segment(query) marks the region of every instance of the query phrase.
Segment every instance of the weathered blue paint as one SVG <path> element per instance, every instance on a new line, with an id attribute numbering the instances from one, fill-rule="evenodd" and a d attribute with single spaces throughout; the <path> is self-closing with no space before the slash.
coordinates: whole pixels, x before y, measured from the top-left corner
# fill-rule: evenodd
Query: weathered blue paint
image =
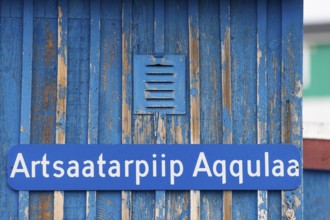
<path id="1" fill-rule="evenodd" d="M 1 11 L 1 16 L 3 17 L 20 18 L 23 16 L 23 0 L 14 0 L 10 1 L 2 0 L 1 3 L 0 7 Z"/>
<path id="2" fill-rule="evenodd" d="M 282 43 L 281 38 L 281 20 L 282 18 L 277 15 L 281 14 L 282 6 L 281 2 L 277 1 L 270 1 L 267 5 L 267 56 L 266 54 L 267 60 L 266 70 L 268 74 L 267 86 L 268 96 L 267 104 L 268 118 L 267 128 L 268 132 L 268 143 L 275 143 L 273 144 L 281 143 L 281 47 Z M 281 193 L 277 191 L 268 191 L 268 215 L 269 219 L 281 219 Z"/>
<path id="3" fill-rule="evenodd" d="M 69 1 L 68 16 L 68 69 L 67 106 L 66 118 L 67 122 L 66 129 L 66 143 L 87 143 L 88 135 L 88 117 L 89 83 L 90 59 L 89 53 L 90 47 L 90 23 L 88 10 L 89 6 L 88 2 L 81 2 Z M 85 192 L 65 192 L 64 205 L 64 218 L 73 219 L 73 218 L 82 219 L 86 219 L 86 196 Z"/>
<path id="4" fill-rule="evenodd" d="M 160 56 L 164 55 L 164 0 L 159 0 L 154 2 L 154 47 L 154 55 L 156 56 Z"/>
<path id="5" fill-rule="evenodd" d="M 52 18 L 57 19 L 58 15 L 57 10 L 58 2 L 55 0 L 50 0 L 46 1 L 42 0 L 34 0 L 34 10 L 33 8 L 34 14 L 34 18 Z"/>
<path id="6" fill-rule="evenodd" d="M 134 25 L 132 29 L 131 35 L 132 39 L 133 54 L 153 54 L 153 40 L 154 30 L 153 19 L 152 19 L 154 11 L 153 2 L 152 0 L 146 1 L 142 0 L 134 1 L 133 8 L 133 15 Z M 155 203 L 155 191 L 150 191 L 148 192 L 132 192 L 132 207 L 134 211 L 132 214 L 132 219 L 153 219 L 155 211 L 154 203 Z M 145 115 L 135 115 L 133 120 L 134 128 L 133 139 L 133 143 L 137 144 L 140 143 L 154 143 L 154 125 L 153 116 Z"/>
<path id="7" fill-rule="evenodd" d="M 164 0 L 154 1 L 154 56 L 159 57 L 164 57 Z M 164 111 L 158 109 L 154 116 L 154 131 L 155 135 L 156 143 L 161 144 L 166 144 L 166 134 L 163 133 L 166 132 L 166 115 Z M 165 196 L 165 191 L 155 191 L 155 219 L 165 220 L 165 211 L 166 207 Z M 170 78 L 164 76 L 162 80 L 168 80 L 172 81 Z M 148 92 L 150 96 L 153 92 Z M 184 74 L 184 70 L 183 70 L 181 75 Z M 134 83 L 137 81 L 135 79 Z M 168 98 L 168 93 L 167 96 Z M 183 99 L 184 101 L 184 96 Z"/>
<path id="8" fill-rule="evenodd" d="M 90 57 L 89 86 L 89 101 L 88 106 L 89 110 L 88 115 L 88 138 L 87 143 L 92 144 L 98 144 L 98 127 L 99 123 L 98 119 L 99 111 L 99 95 L 100 63 L 100 1 L 96 0 L 90 2 L 90 49 L 89 53 Z M 96 219 L 96 202 L 97 196 L 96 191 L 88 191 L 86 194 L 86 219 L 91 220 Z"/>
<path id="9" fill-rule="evenodd" d="M 133 5 L 132 0 L 123 0 L 122 5 L 122 69 L 122 131 L 122 143 L 133 143 L 132 126 L 133 128 L 132 117 L 132 94 L 133 86 L 132 81 L 133 77 L 132 68 L 132 58 L 133 44 L 132 39 L 133 25 L 132 27 L 133 19 Z M 132 191 L 122 191 L 121 218 L 125 220 L 132 218 L 132 214 L 133 210 L 132 205 Z"/>
<path id="10" fill-rule="evenodd" d="M 208 1 L 199 1 L 199 13 L 200 51 L 200 64 L 201 86 L 201 102 L 200 106 L 201 110 L 201 144 L 214 143 L 222 143 L 222 95 L 221 50 L 220 25 L 219 26 L 220 16 L 220 1 L 210 0 Z M 201 219 L 222 219 L 222 191 L 213 192 L 201 191 L 200 199 Z"/>
<path id="11" fill-rule="evenodd" d="M 257 58 L 256 56 L 257 62 L 257 144 L 263 144 L 267 143 L 267 101 L 268 97 L 267 88 L 267 74 L 266 70 L 267 40 L 267 15 L 266 0 L 258 0 L 257 3 Z M 264 220 L 268 218 L 268 191 L 258 191 L 258 220 Z"/>
<path id="12" fill-rule="evenodd" d="M 155 1 L 144 2 L 134 1 L 104 1 L 101 4 L 101 40 L 99 103 L 99 142 L 112 143 L 155 143 L 154 118 L 149 116 L 132 116 L 132 54 L 152 54 L 154 45 L 154 30 L 155 8 Z M 218 111 L 220 121 L 209 127 L 206 121 L 201 122 L 201 139 L 206 140 L 217 133 L 219 142 L 228 141 L 232 130 L 234 138 L 257 142 L 257 130 L 258 113 L 265 108 L 256 108 L 257 93 L 252 91 L 257 91 L 257 38 L 258 34 L 257 1 L 248 2 L 244 8 L 239 1 L 206 2 L 199 0 L 196 5 L 195 20 L 200 24 L 196 26 L 199 33 L 199 43 L 205 45 L 205 36 L 208 25 L 213 29 L 218 24 L 221 53 L 223 55 L 226 33 L 230 33 L 229 45 L 230 51 L 229 61 L 223 62 L 223 56 L 213 54 L 209 57 L 216 57 L 221 63 L 218 69 L 222 73 L 216 82 L 223 95 L 218 98 L 201 97 L 201 101 L 209 99 L 208 106 L 217 106 L 213 99 L 222 100 L 217 110 L 210 113 L 214 114 Z M 286 48 L 292 47 L 292 51 L 298 51 L 301 38 L 301 24 L 291 26 L 301 20 L 301 1 L 282 1 L 269 0 L 266 4 L 266 43 L 267 56 L 265 69 L 268 75 L 267 84 L 267 143 L 279 143 L 288 137 L 282 137 L 281 127 L 295 127 L 300 125 L 300 118 L 290 125 L 285 118 L 288 113 L 285 107 L 287 99 L 290 110 L 300 111 L 299 98 L 280 96 L 285 87 L 288 93 L 300 93 L 291 87 L 300 84 L 287 74 L 296 73 L 296 78 L 301 74 L 298 68 L 301 63 L 298 59 L 294 59 L 293 66 L 288 65 L 282 70 L 282 63 L 290 64 L 290 54 Z M 1 50 L 6 52 L 1 52 L 1 71 L 8 65 L 15 66 L 22 65 L 23 19 L 24 0 L 1 1 L 0 8 L 1 22 Z M 188 61 L 189 48 L 188 43 L 189 34 L 188 28 L 190 1 L 170 1 L 164 1 L 164 53 L 169 54 L 185 54 Z M 42 36 L 47 33 L 41 29 L 48 21 L 55 39 L 57 35 L 51 19 L 58 20 L 57 6 L 63 2 L 34 0 L 33 9 L 34 22 L 33 53 L 39 51 L 35 44 L 40 46 L 42 53 Z M 166 143 L 189 143 L 191 135 L 190 112 L 190 102 L 186 99 L 186 116 L 166 116 Z M 39 127 L 31 133 L 31 140 L 52 142 L 54 129 L 49 122 L 50 135 L 43 135 L 41 126 L 52 120 L 54 97 L 49 101 L 39 99 L 32 103 L 32 118 L 48 117 L 44 123 L 31 121 L 31 126 Z M 69 9 L 62 6 L 61 31 L 62 43 L 66 42 L 67 26 L 66 17 L 70 13 L 70 19 L 79 20 L 84 19 L 85 25 L 81 32 L 91 31 L 89 21 L 91 1 L 68 1 Z M 119 218 L 124 211 L 120 209 L 121 203 L 120 192 L 99 192 L 97 200 L 97 214 L 99 218 Z M 188 192 L 167 192 L 166 197 L 167 208 L 166 215 L 180 218 L 189 217 L 190 201 Z M 46 64 L 42 63 L 43 58 L 34 58 L 33 73 L 42 78 L 33 83 L 32 88 L 36 95 L 40 92 L 45 94 L 46 89 L 42 89 L 43 85 L 54 83 L 53 74 L 57 67 L 42 69 Z M 140 204 L 131 201 L 150 201 L 146 212 L 152 216 L 154 212 L 153 203 L 154 194 L 133 193 L 133 197 L 129 196 L 121 205 L 128 207 L 127 216 L 132 216 L 134 206 L 134 217 L 138 218 L 144 209 L 136 209 Z M 257 193 L 253 192 L 249 195 L 239 196 L 239 207 L 234 207 L 234 217 L 245 216 L 242 206 L 255 218 Z M 52 207 L 52 198 L 31 193 L 29 204 L 31 220 L 40 214 L 52 212 L 52 208 L 37 208 L 37 204 L 49 202 Z M 268 195 L 268 219 L 281 219 L 281 193 L 270 191 Z M 223 70 L 229 63 L 231 71 L 231 97 L 233 114 L 225 105 L 224 98 L 225 94 Z M 204 65 L 201 69 L 201 89 L 192 90 L 193 94 L 200 95 L 211 88 L 206 86 L 204 72 L 211 72 Z M 215 213 L 223 215 L 218 205 L 222 203 L 221 192 L 205 193 L 207 199 L 218 202 Z M 13 95 L 6 82 L 19 82 L 10 80 L 7 74 L 15 71 L 11 69 L 1 73 L 5 80 L 2 89 L 20 102 L 20 98 Z M 220 13 L 204 15 L 200 8 L 207 4 L 215 4 Z M 61 115 L 56 126 L 60 131 L 66 131 L 65 115 Z M 17 205 L 12 205 L 13 208 L 1 211 L 1 216 L 17 216 L 14 210 Z M 2 106 L 1 115 L 15 114 L 15 105 L 8 111 L 7 104 Z M 245 40 L 248 44 L 242 43 L 246 36 L 242 35 L 245 26 L 249 26 L 252 39 Z M 66 58 L 64 46 L 59 45 L 59 52 L 66 64 L 73 62 Z M 87 141 L 88 127 L 87 122 L 79 131 Z M 186 94 L 188 98 L 191 79 L 186 75 Z M 212 25 L 202 23 L 209 20 L 213 16 L 220 18 Z M 299 132 L 293 131 L 290 139 L 299 142 Z M 20 141 L 15 134 L 9 134 L 12 144 Z M 246 93 L 244 105 L 235 105 L 235 99 L 241 100 Z M 248 120 L 236 115 L 243 113 L 249 108 Z M 241 67 L 239 76 L 235 71 L 242 62 L 248 65 Z M 66 88 L 59 88 L 61 97 L 66 96 Z M 1 197 L 0 201 L 7 205 L 8 196 Z M 234 135 L 245 130 L 244 138 Z M 88 103 L 84 108 L 85 118 L 87 120 Z M 186 62 L 186 74 L 189 73 L 190 63 Z M 200 60 L 208 58 L 200 51 Z M 11 103 L 8 99 L 1 96 L 0 100 Z M 202 115 L 209 110 L 200 108 Z M 1 122 L 1 129 L 8 131 L 3 127 L 7 124 Z M 89 78 L 84 88 L 89 89 Z M 88 100 L 88 92 L 84 92 L 84 97 Z M 42 103 L 49 103 L 50 107 L 42 106 Z M 10 122 L 9 127 L 14 128 L 15 123 Z M 10 53 L 2 48 L 12 48 Z M 10 145 L 5 144 L 3 149 L 8 149 Z M 43 107 L 38 113 L 37 105 Z M 286 74 L 282 81 L 281 72 Z M 240 7 L 243 13 L 236 13 Z M 232 22 L 240 19 L 246 22 Z M 10 189 L 2 191 L 11 194 Z M 233 54 L 235 48 L 241 49 Z M 16 199 L 10 196 L 12 201 L 18 201 Z M 106 47 L 103 42 L 110 43 Z M 69 128 L 75 126 L 68 123 Z M 88 76 L 89 65 L 86 70 Z M 297 198 L 301 199 L 301 192 Z M 89 54 L 89 45 L 86 50 Z M 218 46 L 212 50 L 217 51 Z M 290 36 L 286 30 L 290 30 Z M 103 69 L 107 70 L 105 75 Z M 13 43 L 8 45 L 8 41 Z M 20 75 L 16 75 L 21 80 Z M 85 209 L 80 212 L 85 213 Z"/>
<path id="13" fill-rule="evenodd" d="M 40 143 L 44 144 L 55 143 L 55 137 L 56 119 L 55 115 L 56 109 L 56 94 L 57 72 L 57 19 L 45 18 L 40 16 L 36 18 L 34 13 L 33 34 L 33 54 L 34 56 L 33 63 L 32 106 L 31 131 L 31 143 Z M 53 199 L 52 192 L 31 192 L 30 195 L 29 218 L 34 219 L 40 216 L 45 219 L 53 219 Z"/>
<path id="14" fill-rule="evenodd" d="M 31 104 L 32 82 L 32 60 L 33 24 L 33 1 L 24 1 L 23 18 L 23 45 L 22 82 L 21 108 L 20 143 L 25 144 L 30 143 L 31 119 Z M 19 194 L 19 219 L 24 219 L 24 220 L 29 218 L 29 192 L 21 191 Z"/>
<path id="15" fill-rule="evenodd" d="M 231 144 L 232 142 L 232 95 L 231 56 L 231 45 L 230 26 L 231 6 L 229 0 L 220 1 L 220 27 L 221 49 L 221 62 L 222 84 L 222 130 L 223 134 L 222 136 L 222 140 L 224 144 Z M 232 191 L 224 191 L 222 197 L 223 198 L 222 203 L 223 219 L 232 219 Z"/>
<path id="16" fill-rule="evenodd" d="M 190 142 L 190 132 L 189 125 L 190 121 L 189 100 L 189 82 L 190 84 L 189 75 L 189 65 L 188 61 L 189 53 L 189 41 L 188 18 L 188 5 L 189 1 L 183 0 L 172 1 L 165 1 L 164 9 L 165 11 L 165 16 L 164 20 L 165 26 L 164 34 L 165 38 L 164 46 L 165 54 L 171 54 L 184 55 L 186 59 L 185 64 L 185 83 L 182 89 L 185 89 L 185 115 L 168 115 L 166 119 L 166 143 L 171 144 L 177 143 L 181 144 Z M 190 218 L 190 213 L 189 191 L 166 191 L 166 215 L 168 219 L 170 215 L 174 218 L 181 219 Z M 187 19 L 180 19 L 184 17 Z"/>
<path id="17" fill-rule="evenodd" d="M 21 100 L 22 66 L 22 47 L 17 45 L 21 45 L 23 39 L 22 30 L 22 18 L 9 18 L 4 16 L 1 11 L 0 26 L 0 104 L 0 166 L 0 189 L 1 193 L 0 200 L 0 216 L 5 219 L 18 219 L 18 193 L 8 188 L 5 178 L 2 177 L 7 173 L 4 169 L 7 163 L 5 156 L 8 152 L 11 146 L 19 143 L 20 137 L 20 119 L 21 111 L 20 104 Z M 2 1 L 2 6 L 6 4 Z"/>
<path id="18" fill-rule="evenodd" d="M 122 69 L 121 65 L 122 57 L 122 39 L 121 35 L 122 19 L 122 13 L 121 15 L 122 5 L 120 1 L 101 1 L 100 12 L 101 19 L 100 52 L 100 70 L 99 93 L 99 115 L 98 142 L 104 144 L 117 144 L 121 143 L 121 109 L 122 77 Z M 97 218 L 102 219 L 121 219 L 121 193 L 112 191 L 99 191 L 97 194 Z"/>
<path id="19" fill-rule="evenodd" d="M 256 60 L 257 54 L 257 12 L 256 1 L 234 1 L 231 6 L 231 39 L 232 85 L 232 101 L 233 133 L 233 143 L 256 143 L 257 139 L 256 129 L 257 125 L 257 64 Z M 233 219 L 237 219 L 241 218 L 246 219 L 255 219 L 257 214 L 257 193 L 253 191 L 249 192 L 233 192 L 233 196 L 232 200 L 233 206 Z"/>
<path id="20" fill-rule="evenodd" d="M 282 0 L 282 63 L 281 67 L 282 69 L 281 83 L 282 87 L 281 96 L 281 113 L 282 119 L 281 121 L 282 143 L 291 143 L 299 147 L 302 153 L 302 70 L 302 48 L 303 26 L 303 0 L 286 1 Z M 291 192 L 282 192 L 282 219 L 288 218 L 294 216 L 298 219 L 303 219 L 303 195 L 302 186 Z M 293 199 L 289 201 L 284 199 L 288 194 L 292 194 Z M 302 174 L 302 165 L 300 168 Z"/>

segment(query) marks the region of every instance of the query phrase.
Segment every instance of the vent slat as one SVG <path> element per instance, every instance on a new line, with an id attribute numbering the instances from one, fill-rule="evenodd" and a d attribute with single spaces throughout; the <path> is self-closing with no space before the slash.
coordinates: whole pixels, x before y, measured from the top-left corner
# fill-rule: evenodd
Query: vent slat
<path id="1" fill-rule="evenodd" d="M 149 108 L 153 108 L 158 107 L 156 108 L 168 107 L 175 108 L 175 104 L 174 100 L 150 100 L 149 102 L 149 99 L 146 103 L 146 107 Z"/>
<path id="2" fill-rule="evenodd" d="M 175 65 L 169 64 L 149 64 L 147 65 L 145 66 L 147 67 L 151 67 L 162 68 L 166 67 L 164 68 L 168 67 L 172 67 Z"/>
<path id="3" fill-rule="evenodd" d="M 173 90 L 174 92 L 174 87 L 173 83 L 145 83 L 145 86 L 146 90 Z"/>
<path id="4" fill-rule="evenodd" d="M 170 81 L 174 82 L 175 78 L 175 77 L 172 73 L 171 75 L 165 74 L 166 75 L 162 74 L 158 74 L 154 75 L 147 75 L 145 78 L 147 82 L 160 81 Z"/>
<path id="5" fill-rule="evenodd" d="M 158 72 L 154 71 L 152 72 L 146 72 L 146 75 L 161 76 L 168 76 L 175 75 L 175 73 L 173 72 Z"/>
<path id="6" fill-rule="evenodd" d="M 146 100 L 155 99 L 173 99 L 174 101 L 174 92 L 172 91 L 146 91 L 145 94 L 145 98 Z"/>

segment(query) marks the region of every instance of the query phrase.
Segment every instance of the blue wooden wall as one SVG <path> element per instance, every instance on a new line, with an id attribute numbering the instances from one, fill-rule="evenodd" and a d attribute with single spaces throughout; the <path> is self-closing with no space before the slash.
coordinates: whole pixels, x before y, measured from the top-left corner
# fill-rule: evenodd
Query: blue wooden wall
<path id="1" fill-rule="evenodd" d="M 292 143 L 302 148 L 301 98 L 302 94 L 302 0 L 281 1 L 275 0 L 128 0 L 117 1 L 95 0 L 47 0 L 0 0 L 0 190 L 0 219 L 205 219 L 303 219 L 303 205 L 302 186 L 293 192 L 269 191 L 155 191 L 47 192 L 17 192 L 10 189 L 6 182 L 6 155 L 11 146 L 20 143 L 100 143 L 104 144 L 121 143 Z M 156 53 L 165 54 L 178 54 L 186 56 L 186 115 L 133 115 L 133 54 L 151 54 Z"/>

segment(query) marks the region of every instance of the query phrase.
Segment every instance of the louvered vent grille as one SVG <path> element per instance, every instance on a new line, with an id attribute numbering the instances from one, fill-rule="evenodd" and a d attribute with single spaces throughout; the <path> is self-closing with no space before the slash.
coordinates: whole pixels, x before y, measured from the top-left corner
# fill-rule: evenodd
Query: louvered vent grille
<path id="1" fill-rule="evenodd" d="M 161 58 L 157 58 L 149 55 L 134 55 L 134 92 L 133 96 L 134 100 L 134 114 L 152 114 L 156 112 L 164 112 L 167 114 L 185 114 L 185 60 L 183 55 L 168 55 Z"/>

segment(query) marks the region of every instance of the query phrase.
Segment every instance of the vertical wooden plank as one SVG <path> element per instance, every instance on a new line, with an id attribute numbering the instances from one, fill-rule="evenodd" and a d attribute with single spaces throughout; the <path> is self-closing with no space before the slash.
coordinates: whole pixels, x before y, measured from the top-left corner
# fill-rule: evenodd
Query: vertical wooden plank
<path id="1" fill-rule="evenodd" d="M 266 0 L 258 0 L 257 5 L 257 57 L 256 55 L 257 61 L 257 144 L 267 144 L 267 102 L 268 98 L 267 89 L 267 82 L 266 61 L 266 57 L 267 53 L 266 49 L 267 33 L 266 34 L 267 26 L 267 9 Z M 258 190 L 258 220 L 264 220 L 268 219 L 268 192 Z"/>
<path id="2" fill-rule="evenodd" d="M 165 13 L 165 54 L 177 54 L 186 56 L 185 71 L 185 93 L 189 95 L 189 38 L 188 1 L 184 0 L 177 0 L 175 1 L 165 1 L 164 7 Z M 190 142 L 190 123 L 189 96 L 185 97 L 186 109 L 186 115 L 167 115 L 166 122 L 166 144 L 181 144 Z M 166 219 L 190 219 L 190 191 L 186 190 L 187 191 L 166 191 Z"/>
<path id="3" fill-rule="evenodd" d="M 133 14 L 132 7 L 132 0 L 123 0 L 122 7 L 122 144 L 129 144 L 133 142 L 132 139 L 132 48 L 132 18 Z M 128 220 L 132 219 L 132 191 L 122 191 L 122 213 L 121 218 L 124 220 Z"/>
<path id="4" fill-rule="evenodd" d="M 281 47 L 282 43 L 281 36 L 281 26 L 282 21 L 281 14 L 281 1 L 267 1 L 267 53 L 266 57 L 268 78 L 267 81 L 268 99 L 267 103 L 268 107 L 267 119 L 268 121 L 267 128 L 268 132 L 267 135 L 269 144 L 281 144 Z M 268 219 L 281 219 L 281 192 L 277 191 L 268 191 Z"/>
<path id="5" fill-rule="evenodd" d="M 189 58 L 190 92 L 190 127 L 191 131 L 190 140 L 191 144 L 200 144 L 200 77 L 199 40 L 199 23 L 198 4 L 198 0 L 188 1 L 189 5 L 188 11 L 189 31 Z M 200 191 L 192 190 L 190 193 L 190 218 L 196 220 L 200 219 Z"/>
<path id="6" fill-rule="evenodd" d="M 133 15 L 134 25 L 132 29 L 132 54 L 152 54 L 154 47 L 153 43 L 154 35 L 153 15 L 154 13 L 154 1 L 152 0 L 147 1 L 143 0 L 135 0 L 133 6 Z M 134 191 L 132 194 L 132 207 L 134 211 L 132 214 L 133 219 L 155 219 L 155 191 Z M 133 122 L 134 126 L 133 141 L 134 144 L 146 144 L 155 143 L 154 134 L 154 115 L 134 115 Z"/>
<path id="7" fill-rule="evenodd" d="M 231 64 L 230 25 L 230 0 L 225 1 L 220 1 L 220 15 L 221 53 L 221 62 L 222 84 L 222 118 L 223 128 L 222 126 L 223 134 L 223 144 L 232 144 L 232 99 L 231 76 Z M 223 219 L 230 220 L 232 219 L 232 191 L 223 191 Z"/>
<path id="8" fill-rule="evenodd" d="M 23 15 L 23 45 L 22 82 L 21 109 L 21 113 L 20 144 L 30 144 L 31 120 L 31 105 L 32 83 L 32 61 L 33 23 L 33 4 L 32 0 L 24 2 Z M 29 219 L 29 191 L 19 191 L 19 219 Z"/>
<path id="9" fill-rule="evenodd" d="M 35 5 L 39 2 L 34 2 L 33 41 L 33 64 L 32 101 L 31 137 L 31 144 L 55 144 L 56 116 L 56 99 L 57 67 L 57 9 L 50 13 L 56 14 L 56 18 L 46 18 L 41 15 L 36 18 L 35 9 L 42 10 L 42 5 Z M 30 192 L 29 205 L 29 219 L 36 219 L 41 218 L 44 219 L 53 219 L 53 192 L 44 192 L 36 191 L 34 192 Z"/>
<path id="10" fill-rule="evenodd" d="M 165 11 L 164 4 L 164 0 L 158 0 L 154 2 L 154 56 L 162 56 L 164 53 L 164 9 Z M 166 124 L 165 126 L 166 118 L 166 113 L 159 112 L 154 115 L 154 122 L 155 128 L 154 130 L 156 135 L 155 139 L 157 144 L 166 144 Z M 155 219 L 164 220 L 165 218 L 165 204 L 166 206 L 165 198 L 165 191 L 155 191 Z"/>
<path id="11" fill-rule="evenodd" d="M 156 137 L 156 143 L 159 144 L 166 144 L 166 124 L 165 126 L 166 120 L 166 114 L 161 112 L 155 114 L 155 116 L 154 121 Z M 165 191 L 156 191 L 155 194 L 155 219 L 164 220 L 165 220 L 165 210 L 166 206 L 165 199 Z M 163 51 L 158 51 L 159 53 Z"/>
<path id="12" fill-rule="evenodd" d="M 68 16 L 68 4 L 67 0 L 60 0 L 58 4 L 58 64 L 57 68 L 58 72 L 57 79 L 57 94 L 56 117 L 56 144 L 65 144 L 66 136 L 66 117 L 67 95 L 67 38 Z M 64 191 L 54 191 L 54 220 L 60 220 L 64 218 Z"/>
<path id="13" fill-rule="evenodd" d="M 88 137 L 88 101 L 90 61 L 89 62 L 90 38 L 90 24 L 89 1 L 69 1 L 68 12 L 68 30 L 67 40 L 68 50 L 68 63 L 67 67 L 68 71 L 67 80 L 67 103 L 66 126 L 66 143 L 71 144 L 83 144 L 87 143 Z M 64 216 L 65 219 L 72 219 L 70 218 L 82 219 L 86 219 L 86 193 L 82 191 L 65 191 Z"/>
<path id="14" fill-rule="evenodd" d="M 22 84 L 22 70 L 23 66 L 22 53 L 23 49 L 22 44 L 23 39 L 22 28 L 23 18 L 4 18 L 1 12 L 0 25 L 0 105 L 0 170 L 0 189 L 1 193 L 0 200 L 0 215 L 2 219 L 18 219 L 19 213 L 19 203 L 18 192 L 13 190 L 7 185 L 7 159 L 8 152 L 12 146 L 17 145 L 20 141 L 21 131 L 20 133 L 21 119 L 21 114 L 23 114 L 23 108 L 21 108 L 21 98 L 22 92 L 21 88 Z M 8 3 L 8 1 L 2 1 L 2 4 Z M 29 132 L 29 127 L 27 127 L 27 135 Z M 26 74 L 25 79 L 30 77 Z M 29 80 L 24 83 L 31 83 Z M 26 84 L 24 88 L 28 87 Z M 28 74 L 32 73 L 24 72 Z"/>
<path id="15" fill-rule="evenodd" d="M 232 100 L 233 144 L 252 144 L 257 142 L 257 61 L 256 63 L 257 51 L 256 43 L 257 41 L 257 1 L 250 1 L 244 0 L 232 2 L 231 13 L 231 47 L 232 69 Z M 234 191 L 232 198 L 233 205 L 232 212 L 232 219 L 256 219 L 258 211 L 257 208 L 257 191 Z"/>
<path id="16" fill-rule="evenodd" d="M 90 53 L 89 51 L 90 59 L 89 99 L 88 126 L 88 144 L 98 144 L 98 132 L 99 100 L 99 87 L 100 65 L 100 0 L 90 1 Z M 96 219 L 96 191 L 87 191 L 86 196 L 86 219 L 91 220 Z"/>
<path id="17" fill-rule="evenodd" d="M 99 99 L 99 118 L 98 143 L 103 144 L 120 144 L 122 141 L 122 115 L 122 101 L 121 97 L 122 91 L 122 13 L 122 5 L 121 1 L 111 0 L 113 1 L 101 1 L 100 11 L 101 10 L 101 27 L 100 68 Z M 97 191 L 97 219 L 121 219 L 121 204 L 122 200 L 120 191 Z"/>
<path id="18" fill-rule="evenodd" d="M 282 119 L 281 121 L 282 143 L 290 143 L 296 145 L 302 152 L 302 69 L 302 48 L 303 26 L 303 0 L 295 0 L 293 1 L 282 1 L 282 79 L 282 93 L 281 97 L 282 101 L 281 107 Z M 303 188 L 302 185 L 293 191 L 282 191 L 282 219 L 303 219 Z M 302 178 L 302 167 L 300 167 L 300 173 Z"/>
<path id="19" fill-rule="evenodd" d="M 221 31 L 219 23 L 220 19 L 220 1 L 208 0 L 210 1 L 199 1 L 199 12 L 200 60 L 200 74 L 201 90 L 200 94 L 201 122 L 200 126 L 201 134 L 201 143 L 206 144 L 222 143 L 223 137 L 222 106 L 222 84 L 221 59 Z M 223 195 L 223 191 L 201 191 L 201 201 L 200 205 L 201 215 L 200 219 L 221 219 L 223 212 L 223 203 L 222 199 Z"/>

